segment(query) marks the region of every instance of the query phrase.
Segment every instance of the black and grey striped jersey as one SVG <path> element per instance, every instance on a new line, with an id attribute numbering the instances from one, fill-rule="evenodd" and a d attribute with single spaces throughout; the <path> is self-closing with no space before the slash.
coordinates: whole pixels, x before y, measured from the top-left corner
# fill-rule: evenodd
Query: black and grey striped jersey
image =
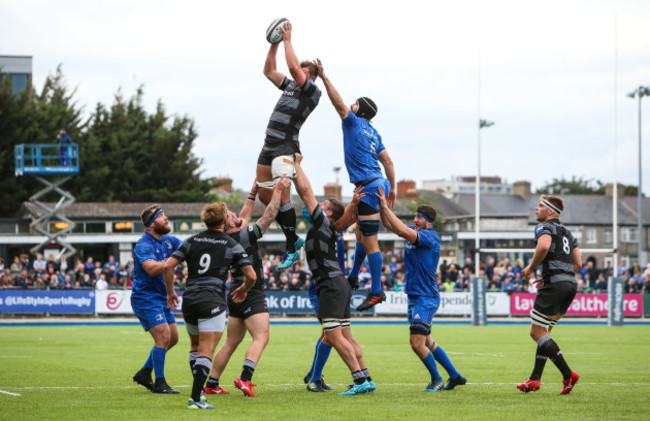
<path id="1" fill-rule="evenodd" d="M 298 87 L 294 81 L 285 77 L 279 86 L 283 92 L 274 109 L 270 118 L 266 131 L 265 144 L 271 146 L 288 141 L 294 142 L 299 151 L 299 132 L 302 125 L 318 104 L 321 96 L 321 90 L 308 78 L 302 87 Z"/>
<path id="2" fill-rule="evenodd" d="M 319 205 L 317 205 L 311 216 L 312 220 L 312 224 L 306 235 L 305 247 L 307 262 L 316 283 L 323 279 L 332 278 L 343 275 L 339 266 L 336 249 L 337 237 L 335 226 L 327 217 Z"/>
<path id="3" fill-rule="evenodd" d="M 228 272 L 231 267 L 241 267 L 252 264 L 244 248 L 234 239 L 221 231 L 207 230 L 190 237 L 183 241 L 181 245 L 171 256 L 187 262 L 188 276 L 186 291 L 194 288 L 207 287 L 218 287 L 224 292 L 228 276 Z"/>
<path id="4" fill-rule="evenodd" d="M 540 223 L 535 229 L 535 244 L 542 235 L 550 235 L 552 239 L 550 247 L 546 256 L 541 264 L 542 276 L 545 283 L 552 283 L 566 281 L 575 282 L 575 275 L 572 262 L 572 255 L 574 248 L 578 247 L 577 241 L 566 227 L 557 219 L 553 219 Z"/>
<path id="5" fill-rule="evenodd" d="M 229 235 L 234 239 L 243 247 L 252 262 L 257 278 L 255 285 L 252 288 L 263 290 L 264 284 L 264 278 L 262 272 L 262 255 L 257 242 L 263 235 L 262 231 L 256 223 Z M 232 283 L 231 290 L 235 289 L 245 282 L 245 274 L 238 268 L 236 267 L 232 269 Z"/>

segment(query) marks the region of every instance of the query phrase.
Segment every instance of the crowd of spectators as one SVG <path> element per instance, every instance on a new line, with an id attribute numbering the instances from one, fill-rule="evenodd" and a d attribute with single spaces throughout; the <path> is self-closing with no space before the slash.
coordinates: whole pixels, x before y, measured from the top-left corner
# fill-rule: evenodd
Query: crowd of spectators
<path id="1" fill-rule="evenodd" d="M 112 255 L 106 262 L 94 261 L 93 257 L 88 257 L 85 262 L 77 259 L 74 264 L 69 264 L 67 257 L 63 255 L 58 259 L 52 254 L 45 260 L 42 254 L 38 253 L 35 260 L 31 262 L 27 254 L 16 255 L 11 264 L 6 264 L 0 257 L 0 289 L 48 289 L 52 290 L 59 289 L 122 289 L 130 287 L 133 273 L 133 259 L 121 266 Z"/>
<path id="2" fill-rule="evenodd" d="M 32 263 L 26 253 L 14 257 L 13 262 L 7 265 L 0 256 L 0 289 L 125 289 L 130 287 L 133 279 L 133 258 L 122 265 L 111 255 L 105 263 L 88 256 L 85 261 L 77 260 L 71 266 L 64 254 L 58 259 L 52 254 L 46 260 L 40 253 Z M 607 282 L 613 276 L 623 276 L 626 293 L 650 292 L 650 264 L 643 270 L 636 261 L 630 268 L 622 260 L 615 270 L 609 263 L 603 268 L 596 268 L 593 261 L 588 260 L 576 275 L 578 292 L 587 293 L 592 292 L 607 293 Z M 481 261 L 478 275 L 485 278 L 487 291 L 518 292 L 537 292 L 534 283 L 536 274 L 531 274 L 530 279 L 523 279 L 522 271 L 526 264 L 519 258 L 513 262 L 506 258 L 497 262 L 489 256 L 485 261 Z M 312 275 L 305 261 L 300 259 L 288 270 L 278 270 L 281 260 L 281 255 L 264 255 L 263 262 L 264 290 L 306 291 Z M 440 292 L 454 292 L 469 291 L 470 279 L 475 276 L 475 264 L 469 256 L 460 265 L 455 258 L 441 258 L 438 269 L 437 281 Z M 384 263 L 381 278 L 383 291 L 403 291 L 406 282 L 403 251 L 395 253 L 391 250 L 383 250 Z M 183 290 L 187 282 L 188 270 L 185 265 L 175 268 L 175 284 L 177 289 Z M 370 290 L 371 276 L 365 263 L 359 274 L 359 285 L 361 290 Z"/>

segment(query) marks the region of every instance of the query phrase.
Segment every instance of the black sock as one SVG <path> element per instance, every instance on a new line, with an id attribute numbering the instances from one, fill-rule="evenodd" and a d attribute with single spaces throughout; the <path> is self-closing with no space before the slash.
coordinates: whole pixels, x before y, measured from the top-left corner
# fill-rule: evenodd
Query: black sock
<path id="1" fill-rule="evenodd" d="M 198 357 L 194 365 L 193 372 L 194 377 L 191 396 L 193 401 L 197 402 L 200 401 L 201 393 L 203 390 L 204 385 L 209 375 L 211 367 L 211 359 L 207 357 Z"/>
<path id="2" fill-rule="evenodd" d="M 547 356 L 557 367 L 562 374 L 565 380 L 571 377 L 571 370 L 566 362 L 558 345 L 549 336 L 545 336 L 538 341 L 539 346 L 541 354 Z"/>
<path id="3" fill-rule="evenodd" d="M 542 354 L 539 345 L 536 350 L 536 355 L 534 368 L 532 373 L 529 379 L 532 380 L 540 380 L 548 357 Z"/>
<path id="4" fill-rule="evenodd" d="M 354 384 L 358 385 L 363 384 L 366 380 L 366 378 L 362 370 L 358 370 L 360 371 L 353 372 L 352 375 L 354 383 Z"/>
<path id="5" fill-rule="evenodd" d="M 242 381 L 249 381 L 251 380 L 254 373 L 256 367 L 256 363 L 250 360 L 246 359 L 244 364 L 243 367 L 242 372 L 240 377 Z"/>
<path id="6" fill-rule="evenodd" d="M 365 369 L 361 369 L 367 381 L 370 382 L 372 381 L 372 379 L 367 368 L 363 368 Z"/>
<path id="7" fill-rule="evenodd" d="M 295 253 L 295 243 L 298 238 L 295 231 L 296 223 L 296 215 L 292 202 L 289 202 L 282 206 L 275 219 L 282 229 L 286 239 L 286 251 L 289 253 Z"/>
<path id="8" fill-rule="evenodd" d="M 212 377 L 208 377 L 210 378 L 207 381 L 206 386 L 210 388 L 215 388 L 219 386 L 220 385 L 219 380 Z"/>

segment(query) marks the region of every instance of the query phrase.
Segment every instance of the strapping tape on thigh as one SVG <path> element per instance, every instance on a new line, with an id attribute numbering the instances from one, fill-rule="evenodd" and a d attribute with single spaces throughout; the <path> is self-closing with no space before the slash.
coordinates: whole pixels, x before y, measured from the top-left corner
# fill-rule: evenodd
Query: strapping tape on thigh
<path id="1" fill-rule="evenodd" d="M 547 329 L 551 326 L 555 326 L 555 320 L 551 319 L 537 311 L 538 310 L 533 309 L 530 314 L 532 322 L 532 323 L 545 328 Z"/>
<path id="2" fill-rule="evenodd" d="M 296 174 L 295 170 L 294 159 L 291 155 L 284 155 L 283 156 L 279 156 L 273 159 L 271 164 L 272 176 L 273 179 L 281 178 L 283 175 L 289 178 L 295 178 Z"/>

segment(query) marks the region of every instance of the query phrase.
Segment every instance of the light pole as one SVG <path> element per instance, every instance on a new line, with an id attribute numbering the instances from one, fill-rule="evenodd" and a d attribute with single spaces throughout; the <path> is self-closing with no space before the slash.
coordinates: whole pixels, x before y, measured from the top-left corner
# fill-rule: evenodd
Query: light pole
<path id="1" fill-rule="evenodd" d="M 482 119 L 479 119 L 478 137 L 477 154 L 477 173 L 475 185 L 476 192 L 475 195 L 475 253 L 474 266 L 475 276 L 479 276 L 480 260 L 480 193 L 481 181 L 480 183 L 481 175 L 481 129 L 485 127 L 489 127 L 495 124 L 494 122 Z"/>
<path id="2" fill-rule="evenodd" d="M 626 95 L 631 98 L 634 98 L 638 96 L 638 194 L 637 196 L 638 202 L 638 256 L 639 264 L 641 268 L 645 267 L 646 261 L 643 246 L 643 212 L 642 189 L 642 112 L 641 101 L 644 96 L 650 96 L 650 87 L 644 86 L 639 86 L 636 90 Z"/>

